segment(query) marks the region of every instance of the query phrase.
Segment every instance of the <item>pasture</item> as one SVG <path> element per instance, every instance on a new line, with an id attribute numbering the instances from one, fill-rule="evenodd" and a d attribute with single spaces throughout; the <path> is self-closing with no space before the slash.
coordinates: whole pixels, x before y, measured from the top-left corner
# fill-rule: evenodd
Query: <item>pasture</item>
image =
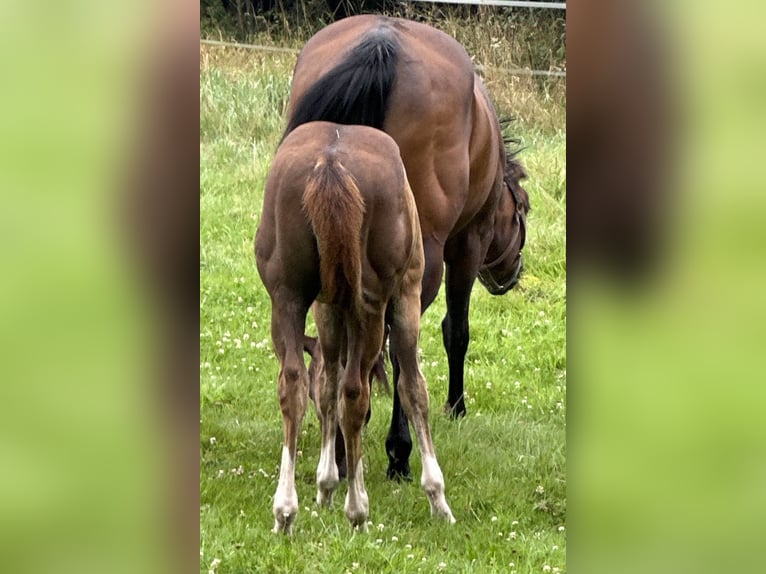
<path id="1" fill-rule="evenodd" d="M 470 307 L 471 341 L 466 360 L 466 419 L 450 420 L 442 412 L 447 390 L 447 364 L 439 327 L 444 313 L 443 291 L 423 317 L 420 345 L 421 367 L 429 386 L 434 445 L 445 477 L 448 501 L 458 522 L 451 526 L 430 518 L 428 504 L 419 485 L 420 461 L 416 447 L 411 456 L 413 483 L 385 481 L 387 461 L 384 449 L 392 399 L 376 387 L 372 397 L 372 419 L 363 434 L 365 477 L 370 503 L 369 533 L 352 533 L 342 509 L 345 483 L 340 486 L 332 509 L 315 508 L 315 475 L 319 454 L 319 423 L 311 405 L 303 421 L 296 474 L 300 510 L 291 539 L 273 534 L 271 506 L 279 471 L 282 425 L 276 390 L 278 362 L 270 346 L 270 301 L 254 267 L 253 242 L 262 203 L 263 184 L 283 128 L 294 55 L 200 47 L 200 572 L 228 573 L 261 572 L 564 572 L 566 568 L 566 479 L 565 456 L 566 386 L 565 138 L 563 103 L 550 95 L 548 87 L 530 88 L 530 79 L 486 78 L 501 115 L 519 115 L 510 132 L 525 148 L 520 157 L 530 177 L 524 183 L 532 202 L 525 253 L 526 270 L 519 285 L 504 297 L 492 297 L 476 282 Z M 510 108 L 517 94 L 522 110 Z"/>

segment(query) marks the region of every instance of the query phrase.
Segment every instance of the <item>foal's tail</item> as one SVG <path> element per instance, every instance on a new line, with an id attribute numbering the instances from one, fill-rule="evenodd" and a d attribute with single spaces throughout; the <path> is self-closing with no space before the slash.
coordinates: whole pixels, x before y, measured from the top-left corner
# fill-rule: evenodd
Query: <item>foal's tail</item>
<path id="1" fill-rule="evenodd" d="M 316 81 L 294 105 L 283 138 L 298 126 L 311 121 L 327 121 L 343 124 L 365 125 L 382 130 L 389 96 L 395 83 L 399 46 L 392 29 L 384 27 L 370 32 L 352 49 L 344 60 Z"/>
<path id="2" fill-rule="evenodd" d="M 303 197 L 303 207 L 312 225 L 317 242 L 320 259 L 320 275 L 322 291 L 329 300 L 337 304 L 351 305 L 356 309 L 361 301 L 361 233 L 365 208 L 363 197 L 353 177 L 334 156 L 318 160 L 309 178 Z"/>

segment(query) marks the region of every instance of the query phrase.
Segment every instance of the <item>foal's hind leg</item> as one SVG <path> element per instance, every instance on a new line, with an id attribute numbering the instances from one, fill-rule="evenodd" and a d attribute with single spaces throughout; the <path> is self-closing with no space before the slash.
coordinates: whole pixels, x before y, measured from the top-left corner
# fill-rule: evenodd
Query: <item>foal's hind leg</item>
<path id="1" fill-rule="evenodd" d="M 365 530 L 369 511 L 368 497 L 364 483 L 362 453 L 362 432 L 370 402 L 369 375 L 373 365 L 379 354 L 383 339 L 383 318 L 382 311 L 379 317 L 369 316 L 362 322 L 348 316 L 346 328 L 348 333 L 346 366 L 342 375 L 339 398 L 339 416 L 345 442 L 347 466 L 348 490 L 345 505 L 345 513 L 352 526 Z"/>
<path id="2" fill-rule="evenodd" d="M 319 406 L 321 429 L 321 452 L 316 474 L 317 492 L 317 503 L 326 506 L 331 505 L 334 492 L 339 482 L 339 469 L 336 464 L 337 430 L 337 419 L 338 387 L 340 360 L 340 352 L 342 344 L 342 324 L 335 310 L 325 305 L 315 304 L 313 308 L 314 316 L 318 331 L 324 362 L 323 370 L 320 374 Z"/>
<path id="3" fill-rule="evenodd" d="M 406 415 L 412 423 L 421 453 L 422 465 L 421 483 L 428 497 L 432 515 L 437 515 L 454 524 L 455 520 L 445 498 L 445 486 L 442 472 L 438 463 L 432 441 L 428 419 L 429 415 L 429 400 L 425 380 L 419 368 L 417 357 L 417 347 L 420 325 L 420 300 L 416 289 L 403 294 L 395 303 L 391 342 L 396 345 L 395 352 L 398 358 L 401 371 L 397 389 Z"/>
<path id="4" fill-rule="evenodd" d="M 412 445 L 408 421 L 403 409 L 399 395 L 397 391 L 400 372 L 399 362 L 394 351 L 396 334 L 392 332 L 390 336 L 390 356 L 393 370 L 394 396 L 392 415 L 390 427 L 385 443 L 386 450 L 389 461 L 386 478 L 411 481 L 409 461 Z M 420 306 L 421 312 L 428 308 L 435 298 L 441 285 L 443 252 L 441 246 L 431 239 L 426 239 L 423 243 L 425 262 L 420 299 Z M 392 319 L 388 316 L 387 320 L 391 323 Z"/>
<path id="5" fill-rule="evenodd" d="M 274 533 L 282 531 L 289 535 L 298 511 L 298 499 L 295 487 L 295 465 L 298 435 L 307 404 L 309 380 L 303 357 L 303 336 L 307 306 L 294 301 L 279 301 L 275 297 L 272 301 L 272 323 L 271 328 L 273 344 L 280 362 L 280 369 L 278 381 L 278 394 L 283 417 L 284 438 L 281 461 L 279 480 L 273 503 L 273 513 L 275 518 Z"/>

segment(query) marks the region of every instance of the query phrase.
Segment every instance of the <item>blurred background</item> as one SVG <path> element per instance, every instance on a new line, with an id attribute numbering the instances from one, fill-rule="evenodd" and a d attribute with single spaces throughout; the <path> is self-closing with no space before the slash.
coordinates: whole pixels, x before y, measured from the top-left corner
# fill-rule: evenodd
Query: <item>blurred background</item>
<path id="1" fill-rule="evenodd" d="M 199 32 L 211 38 L 223 19 L 233 19 L 241 30 L 226 40 L 253 40 L 260 26 L 284 26 L 284 20 L 259 20 L 258 5 L 247 19 L 246 2 L 105 3 L 88 0 L 47 5 L 10 0 L 2 3 L 0 149 L 0 347 L 3 359 L 0 371 L 0 550 L 6 570 L 17 572 L 189 571 L 197 565 L 198 381 L 196 284 Z M 757 568 L 766 495 L 761 361 L 766 321 L 763 256 L 765 201 L 762 165 L 766 39 L 759 29 L 764 9 L 753 1 L 732 5 L 704 0 L 657 4 L 581 0 L 567 9 L 566 54 L 532 54 L 534 67 L 566 70 L 569 168 L 569 431 L 568 435 L 570 571 L 720 572 Z"/>
<path id="2" fill-rule="evenodd" d="M 568 83 L 569 245 L 568 354 L 570 379 L 568 481 L 570 496 L 570 571 L 721 572 L 757 567 L 756 546 L 765 499 L 764 427 L 759 420 L 764 398 L 760 372 L 766 313 L 763 258 L 764 176 L 757 159 L 762 143 L 765 42 L 757 27 L 763 9 L 753 3 L 739 4 L 734 12 L 715 2 L 638 3 L 583 1 L 568 11 Z"/>

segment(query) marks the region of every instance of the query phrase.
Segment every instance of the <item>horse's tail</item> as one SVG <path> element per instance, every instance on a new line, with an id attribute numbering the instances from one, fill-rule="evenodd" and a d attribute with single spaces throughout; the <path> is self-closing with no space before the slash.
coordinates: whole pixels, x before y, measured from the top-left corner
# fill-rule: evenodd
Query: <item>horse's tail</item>
<path id="1" fill-rule="evenodd" d="M 303 198 L 303 208 L 311 223 L 317 243 L 320 259 L 320 276 L 322 291 L 329 300 L 335 303 L 357 307 L 361 302 L 361 233 L 365 209 L 363 197 L 353 177 L 335 157 L 331 156 L 318 160 L 307 182 Z"/>
<path id="2" fill-rule="evenodd" d="M 369 34 L 351 50 L 346 58 L 312 85 L 294 106 L 283 138 L 299 125 L 312 121 L 327 121 L 343 124 L 365 125 L 382 130 L 389 96 L 395 83 L 399 46 L 391 30 L 383 27 Z"/>

